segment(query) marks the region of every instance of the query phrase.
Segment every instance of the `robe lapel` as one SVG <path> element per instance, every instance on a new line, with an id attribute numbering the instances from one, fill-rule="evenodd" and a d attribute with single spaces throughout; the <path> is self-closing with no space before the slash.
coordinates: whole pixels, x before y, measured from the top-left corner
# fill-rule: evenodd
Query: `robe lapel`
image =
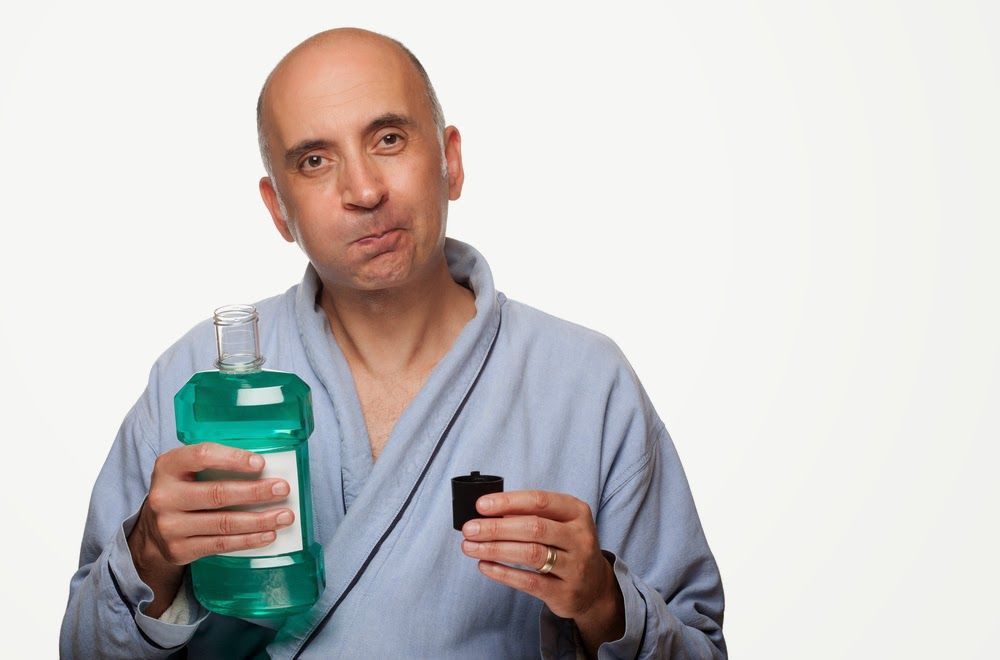
<path id="1" fill-rule="evenodd" d="M 296 299 L 296 316 L 311 366 L 330 393 L 342 434 L 340 439 L 346 515 L 331 539 L 324 544 L 327 586 L 319 601 L 309 612 L 290 618 L 268 650 L 274 658 L 296 655 L 321 632 L 323 626 L 363 574 L 383 544 L 401 520 L 442 444 L 448 441 L 447 432 L 483 368 L 499 330 L 501 302 L 485 259 L 472 247 L 449 238 L 444 248 L 452 278 L 474 290 L 477 315 L 466 324 L 451 348 L 434 369 L 421 390 L 400 417 L 378 461 L 372 465 L 368 438 L 360 404 L 347 361 L 333 338 L 324 313 L 314 302 L 320 281 L 310 266 Z"/>

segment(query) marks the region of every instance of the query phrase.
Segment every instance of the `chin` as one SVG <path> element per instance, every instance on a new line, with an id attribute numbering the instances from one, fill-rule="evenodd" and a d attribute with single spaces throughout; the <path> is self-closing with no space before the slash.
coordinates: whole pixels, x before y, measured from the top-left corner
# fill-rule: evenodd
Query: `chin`
<path id="1" fill-rule="evenodd" d="M 355 277 L 355 281 L 361 290 L 374 291 L 397 287 L 404 285 L 412 279 L 412 273 L 411 262 L 407 259 L 382 260 L 387 263 L 377 263 L 378 257 L 370 263 Z"/>

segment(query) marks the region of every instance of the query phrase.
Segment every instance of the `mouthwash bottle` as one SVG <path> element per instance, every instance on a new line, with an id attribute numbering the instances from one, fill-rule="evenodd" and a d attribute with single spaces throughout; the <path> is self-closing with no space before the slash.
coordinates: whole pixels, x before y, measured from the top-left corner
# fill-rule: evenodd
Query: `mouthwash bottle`
<path id="1" fill-rule="evenodd" d="M 291 491 L 284 502 L 232 507 L 256 512 L 285 505 L 295 513 L 294 524 L 278 530 L 275 541 L 264 547 L 204 557 L 191 563 L 191 576 L 196 598 L 210 611 L 237 617 L 281 617 L 305 611 L 314 604 L 325 585 L 322 552 L 313 532 L 307 440 L 314 427 L 309 386 L 294 374 L 261 369 L 264 359 L 260 354 L 256 308 L 245 304 L 217 308 L 214 317 L 218 348 L 217 369 L 195 373 L 174 397 L 178 439 L 185 444 L 215 442 L 263 454 L 266 465 L 261 475 L 207 470 L 198 474 L 198 480 L 227 479 L 285 478 Z"/>

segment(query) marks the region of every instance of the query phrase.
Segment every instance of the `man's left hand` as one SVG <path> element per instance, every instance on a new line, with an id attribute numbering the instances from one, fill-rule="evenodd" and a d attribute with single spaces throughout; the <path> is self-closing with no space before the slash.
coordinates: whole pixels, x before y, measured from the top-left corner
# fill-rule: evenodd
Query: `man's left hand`
<path id="1" fill-rule="evenodd" d="M 487 577 L 541 599 L 556 616 L 574 620 L 589 651 L 593 654 L 601 643 L 620 638 L 624 632 L 625 623 L 623 599 L 611 565 L 600 550 L 596 527 L 590 507 L 584 502 L 568 494 L 534 490 L 490 494 L 477 499 L 477 510 L 484 515 L 504 517 L 472 520 L 463 525 L 463 553 L 479 560 L 479 568 Z M 537 572 L 547 561 L 550 546 L 556 551 L 556 558 L 550 572 L 544 575 Z M 503 564 L 515 564 L 532 567 L 537 570 L 523 570 Z"/>

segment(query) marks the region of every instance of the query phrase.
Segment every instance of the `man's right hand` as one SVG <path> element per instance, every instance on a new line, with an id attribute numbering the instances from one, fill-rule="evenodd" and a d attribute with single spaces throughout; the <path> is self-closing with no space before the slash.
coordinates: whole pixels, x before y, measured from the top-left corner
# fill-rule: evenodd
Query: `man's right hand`
<path id="1" fill-rule="evenodd" d="M 276 508 L 260 511 L 222 510 L 233 505 L 258 505 L 284 500 L 289 494 L 289 484 L 281 479 L 244 479 L 197 481 L 196 474 L 204 470 L 217 470 L 259 475 L 264 466 L 264 457 L 248 451 L 213 443 L 201 443 L 176 448 L 161 455 L 155 463 L 149 493 L 127 541 L 138 575 L 154 591 L 154 600 L 144 613 L 149 617 L 158 618 L 174 599 L 183 579 L 184 566 L 200 557 L 232 551 L 266 546 L 275 540 L 277 529 L 288 526 L 294 519 L 294 514 L 289 508 Z"/>

